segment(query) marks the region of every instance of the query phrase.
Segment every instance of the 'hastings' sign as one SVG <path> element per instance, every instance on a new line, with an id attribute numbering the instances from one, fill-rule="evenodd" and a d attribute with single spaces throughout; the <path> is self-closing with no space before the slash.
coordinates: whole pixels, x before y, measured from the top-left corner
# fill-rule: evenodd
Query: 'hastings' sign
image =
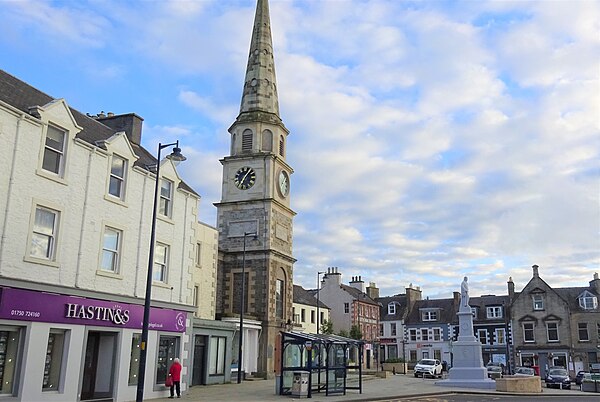
<path id="1" fill-rule="evenodd" d="M 0 288 L 0 319 L 5 319 L 85 325 L 90 325 L 142 329 L 144 306 L 140 305 L 101 300 L 11 288 Z M 187 312 L 170 309 L 150 308 L 149 329 L 178 332 L 185 332 Z"/>

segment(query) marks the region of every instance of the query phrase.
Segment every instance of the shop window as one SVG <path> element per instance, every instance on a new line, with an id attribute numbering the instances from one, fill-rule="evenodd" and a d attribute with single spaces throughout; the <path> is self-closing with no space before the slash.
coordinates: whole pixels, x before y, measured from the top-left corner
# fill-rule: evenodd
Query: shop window
<path id="1" fill-rule="evenodd" d="M 0 327 L 0 395 L 5 394 L 12 395 L 16 391 L 14 381 L 16 374 L 17 361 L 19 354 L 20 329 L 16 328 L 12 328 Z"/>
<path id="2" fill-rule="evenodd" d="M 111 167 L 109 183 L 109 187 L 108 191 L 110 195 L 122 200 L 124 199 L 125 191 L 125 185 L 127 166 L 127 161 L 123 158 L 122 158 L 114 154 L 111 159 Z"/>
<path id="3" fill-rule="evenodd" d="M 390 359 L 394 359 L 398 357 L 397 351 L 398 351 L 397 345 L 388 345 L 388 358 Z"/>
<path id="4" fill-rule="evenodd" d="M 131 350 L 129 371 L 128 384 L 131 385 L 137 385 L 138 381 L 139 366 L 139 362 L 141 351 L 141 333 L 134 333 L 132 337 L 132 343 Z"/>
<path id="5" fill-rule="evenodd" d="M 172 336 L 159 336 L 158 353 L 156 371 L 156 382 L 159 384 L 164 384 L 169 369 L 172 364 L 174 359 L 179 356 L 179 338 Z"/>
<path id="6" fill-rule="evenodd" d="M 209 375 L 223 375 L 225 370 L 226 337 L 211 337 L 210 340 Z"/>
<path id="7" fill-rule="evenodd" d="M 415 350 L 410 350 L 409 353 L 409 361 L 413 362 L 417 361 L 417 351 Z"/>
<path id="8" fill-rule="evenodd" d="M 63 356 L 65 349 L 65 331 L 51 329 L 49 334 L 46 352 L 42 388 L 43 391 L 55 391 L 59 389 L 61 378 L 63 364 Z"/>
<path id="9" fill-rule="evenodd" d="M 173 189 L 173 182 L 169 180 L 162 178 L 160 185 L 160 191 L 159 214 L 166 217 L 171 217 L 172 211 Z"/>
<path id="10" fill-rule="evenodd" d="M 63 176 L 64 167 L 65 147 L 66 137 L 66 132 L 53 126 L 49 125 L 47 129 L 42 165 L 42 169 L 55 174 L 59 176 Z"/>

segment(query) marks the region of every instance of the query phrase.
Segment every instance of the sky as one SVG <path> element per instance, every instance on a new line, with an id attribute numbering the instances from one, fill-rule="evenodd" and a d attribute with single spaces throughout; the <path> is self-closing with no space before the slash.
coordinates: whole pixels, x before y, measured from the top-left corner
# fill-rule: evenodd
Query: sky
<path id="1" fill-rule="evenodd" d="M 294 169 L 290 193 L 294 219 L 294 283 L 309 289 L 317 286 L 317 273 L 335 265 L 347 284 L 354 275 L 376 284 L 382 297 L 402 293 L 408 285 L 420 286 L 424 297 L 450 297 L 468 275 L 472 295 L 507 293 L 507 279 L 512 276 L 517 292 L 532 278 L 532 264 L 540 265 L 540 276 L 553 287 L 586 286 L 600 268 L 600 2 L 588 1 L 450 1 L 351 0 L 270 0 L 270 10 L 281 118 L 289 131 L 286 160 Z M 230 136 L 227 130 L 238 116 L 256 2 L 252 0 L 142 1 L 51 1 L 1 0 L 0 68 L 84 113 L 136 113 L 144 118 L 142 144 L 151 151 L 159 144 L 178 140 L 188 160 L 177 167 L 184 180 L 201 195 L 200 220 L 215 227 L 222 180 L 221 158 L 228 155 Z"/>

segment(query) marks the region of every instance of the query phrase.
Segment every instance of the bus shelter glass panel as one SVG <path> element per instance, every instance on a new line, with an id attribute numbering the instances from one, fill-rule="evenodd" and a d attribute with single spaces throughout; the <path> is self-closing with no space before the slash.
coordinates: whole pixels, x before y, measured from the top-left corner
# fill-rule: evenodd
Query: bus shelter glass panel
<path id="1" fill-rule="evenodd" d="M 329 349 L 328 358 L 327 383 L 327 394 L 336 393 L 345 393 L 346 362 L 346 349 L 344 345 L 332 344 Z"/>

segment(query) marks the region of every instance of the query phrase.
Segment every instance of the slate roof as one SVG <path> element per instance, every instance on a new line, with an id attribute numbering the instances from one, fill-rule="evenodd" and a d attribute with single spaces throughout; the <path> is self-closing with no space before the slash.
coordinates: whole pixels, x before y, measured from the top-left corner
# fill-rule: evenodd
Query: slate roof
<path id="1" fill-rule="evenodd" d="M 442 299 L 420 300 L 416 301 L 413 307 L 408 314 L 405 320 L 406 325 L 442 323 L 445 324 L 458 322 L 457 314 L 458 310 L 458 303 L 454 303 L 454 298 Z M 434 308 L 439 309 L 440 313 L 437 321 L 430 321 L 422 322 L 420 311 L 423 309 L 429 309 Z"/>
<path id="2" fill-rule="evenodd" d="M 368 304 L 371 304 L 379 306 L 379 304 L 365 293 L 358 289 L 347 285 L 341 284 L 340 287 L 348 293 L 354 298 Z"/>
<path id="3" fill-rule="evenodd" d="M 50 96 L 0 69 L 0 100 L 10 105 L 23 112 L 30 113 L 30 107 L 43 106 L 57 99 Z M 116 131 L 96 120 L 70 107 L 70 110 L 78 125 L 82 127 L 82 131 L 77 134 L 76 137 L 90 144 L 95 145 L 100 141 L 106 140 L 116 133 Z M 156 165 L 156 159 L 153 155 L 140 145 L 130 141 L 132 147 L 139 159 L 133 164 L 149 171 L 148 166 Z M 178 187 L 195 195 L 199 196 L 192 188 L 182 181 Z"/>
<path id="4" fill-rule="evenodd" d="M 478 312 L 477 317 L 473 320 L 477 322 L 494 321 L 504 321 L 506 317 L 507 311 L 509 308 L 509 299 L 508 295 L 497 296 L 495 295 L 486 295 L 478 297 L 473 297 L 469 298 L 469 306 L 478 308 Z M 487 318 L 486 306 L 503 306 L 503 317 L 499 318 Z"/>
<path id="5" fill-rule="evenodd" d="M 380 321 L 397 321 L 402 320 L 405 316 L 407 312 L 407 298 L 405 294 L 398 294 L 398 295 L 382 297 L 377 298 L 376 301 L 381 305 L 380 314 Z M 395 314 L 388 314 L 388 305 L 392 302 L 396 304 Z"/>
<path id="6" fill-rule="evenodd" d="M 553 289 L 564 299 L 568 302 L 569 308 L 571 312 L 592 313 L 597 313 L 598 309 L 591 309 L 586 310 L 580 307 L 578 298 L 583 292 L 587 291 L 593 295 L 600 299 L 600 295 L 591 287 L 580 287 L 558 288 Z"/>
<path id="7" fill-rule="evenodd" d="M 293 302 L 295 303 L 307 305 L 317 307 L 316 290 L 306 290 L 301 286 L 297 285 L 293 285 Z M 319 308 L 330 309 L 322 300 L 319 300 L 318 303 Z"/>

